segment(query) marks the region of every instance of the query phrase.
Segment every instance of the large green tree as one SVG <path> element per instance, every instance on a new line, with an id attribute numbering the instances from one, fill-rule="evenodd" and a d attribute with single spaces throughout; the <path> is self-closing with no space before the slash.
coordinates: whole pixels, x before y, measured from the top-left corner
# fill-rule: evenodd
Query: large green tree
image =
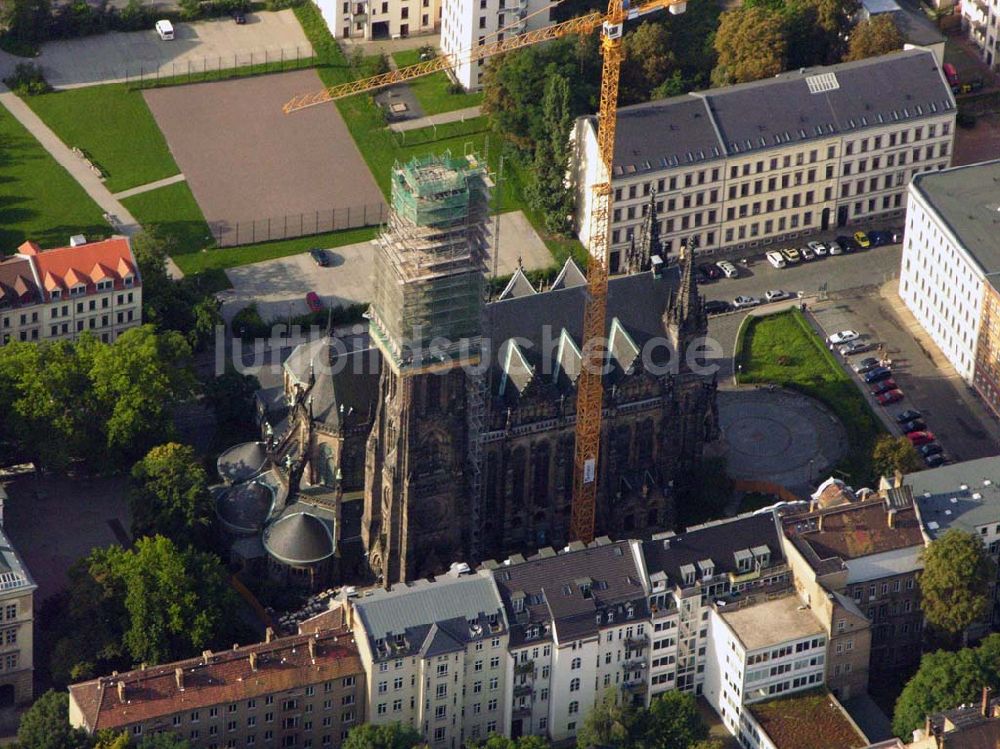
<path id="1" fill-rule="evenodd" d="M 619 105 L 622 106 L 649 100 L 653 91 L 665 81 L 676 68 L 675 54 L 666 24 L 655 21 L 646 21 L 623 37 L 624 59 L 621 67 Z"/>
<path id="2" fill-rule="evenodd" d="M 598 704 L 587 713 L 577 733 L 576 744 L 579 749 L 593 749 L 597 747 L 631 747 L 641 731 L 639 711 L 634 707 L 618 699 L 614 690 L 608 690 Z"/>
<path id="3" fill-rule="evenodd" d="M 859 60 L 882 55 L 901 49 L 903 45 L 904 39 L 890 13 L 881 14 L 857 24 L 851 33 L 848 49 L 845 60 Z"/>
<path id="4" fill-rule="evenodd" d="M 179 546 L 193 545 L 202 547 L 207 541 L 214 514 L 211 496 L 208 490 L 208 477 L 193 449 L 189 446 L 176 443 L 168 443 L 153 448 L 132 469 L 132 487 L 129 495 L 133 537 L 163 535 Z"/>
<path id="5" fill-rule="evenodd" d="M 51 6 L 49 0 L 5 0 L 0 5 L 0 27 L 6 29 L 4 33 L 19 42 L 26 45 L 36 45 L 47 39 L 49 35 L 49 28 L 52 21 Z"/>
<path id="6" fill-rule="evenodd" d="M 784 32 L 784 20 L 780 11 L 761 6 L 741 6 L 721 14 L 719 26 L 714 39 L 714 46 L 718 56 L 718 62 L 712 73 L 713 85 L 721 86 L 771 77 L 785 70 L 787 43 Z"/>
<path id="7" fill-rule="evenodd" d="M 208 381 L 203 388 L 206 401 L 213 411 L 218 425 L 223 429 L 236 430 L 242 427 L 252 427 L 255 419 L 254 396 L 261 386 L 256 377 L 239 373 L 234 368 L 229 368 L 223 374 Z"/>
<path id="8" fill-rule="evenodd" d="M 21 717 L 16 740 L 20 749 L 86 749 L 90 744 L 90 740 L 86 733 L 80 729 L 72 728 L 69 723 L 69 714 L 68 693 L 51 690 L 40 697 Z"/>
<path id="9" fill-rule="evenodd" d="M 708 739 L 708 730 L 698 713 L 695 698 L 691 695 L 672 690 L 654 698 L 648 708 L 644 709 L 632 706 L 619 699 L 614 690 L 609 690 L 598 705 L 588 713 L 577 735 L 577 749 L 591 749 L 611 746 L 620 749 L 685 749 L 696 742 Z"/>
<path id="10" fill-rule="evenodd" d="M 989 609 L 991 587 L 996 578 L 995 566 L 979 536 L 956 529 L 951 529 L 928 545 L 923 554 L 924 568 L 919 580 L 922 599 L 922 608 L 927 621 L 935 628 L 954 636 L 964 636 L 968 627 L 985 616 Z"/>
<path id="11" fill-rule="evenodd" d="M 397 722 L 378 725 L 367 723 L 353 727 L 342 744 L 342 749 L 410 749 L 424 743 L 421 734 L 411 727 Z"/>
<path id="12" fill-rule="evenodd" d="M 891 477 L 897 470 L 905 474 L 915 472 L 924 466 L 922 459 L 916 449 L 907 437 L 898 437 L 890 435 L 882 435 L 876 441 L 872 454 L 872 462 L 873 468 L 879 475 Z"/>
<path id="13" fill-rule="evenodd" d="M 544 213 L 547 229 L 560 234 L 568 229 L 568 217 L 572 210 L 573 195 L 566 183 L 566 174 L 569 167 L 569 141 L 572 117 L 569 107 L 570 87 L 567 80 L 560 75 L 554 75 L 546 84 L 542 107 L 543 129 L 535 146 L 534 167 L 532 175 L 533 183 L 529 191 L 533 202 Z"/>

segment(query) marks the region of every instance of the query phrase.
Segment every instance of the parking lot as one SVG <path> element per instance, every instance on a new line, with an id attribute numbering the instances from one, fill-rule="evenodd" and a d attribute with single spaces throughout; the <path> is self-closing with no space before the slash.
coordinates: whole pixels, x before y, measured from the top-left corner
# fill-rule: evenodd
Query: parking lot
<path id="1" fill-rule="evenodd" d="M 161 41 L 155 31 L 113 32 L 80 38 L 45 43 L 37 61 L 43 68 L 48 82 L 56 88 L 68 88 L 120 81 L 140 76 L 185 74 L 189 69 L 198 73 L 206 67 L 210 70 L 232 67 L 279 60 L 311 57 L 312 50 L 293 11 L 289 11 L 248 13 L 246 25 L 237 25 L 229 17 L 193 23 L 175 23 L 175 40 Z"/>

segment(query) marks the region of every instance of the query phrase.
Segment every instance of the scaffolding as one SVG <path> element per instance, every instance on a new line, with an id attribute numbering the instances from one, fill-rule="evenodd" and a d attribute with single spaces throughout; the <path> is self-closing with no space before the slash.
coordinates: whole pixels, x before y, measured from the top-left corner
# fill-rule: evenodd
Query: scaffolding
<path id="1" fill-rule="evenodd" d="M 478 358 L 482 332 L 483 278 L 487 253 L 486 233 L 489 193 L 485 170 L 473 159 L 456 159 L 448 153 L 441 156 L 428 156 L 393 166 L 391 208 L 388 224 L 376 241 L 375 286 L 371 317 L 375 334 L 397 367 L 416 368 L 449 362 L 461 357 Z"/>

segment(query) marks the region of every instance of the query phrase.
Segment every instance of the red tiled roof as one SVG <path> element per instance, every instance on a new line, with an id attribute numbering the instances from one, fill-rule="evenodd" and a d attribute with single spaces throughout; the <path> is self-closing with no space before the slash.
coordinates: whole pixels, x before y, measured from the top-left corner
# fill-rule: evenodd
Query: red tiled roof
<path id="1" fill-rule="evenodd" d="M 362 665 L 350 630 L 342 628 L 326 629 L 316 634 L 290 636 L 197 658 L 106 677 L 69 686 L 70 695 L 82 712 L 89 731 L 121 727 L 185 711 L 281 692 L 298 687 L 352 675 L 363 677 Z M 118 683 L 124 682 L 124 702 L 119 698 Z M 183 688 L 178 687 L 176 669 L 181 669 Z M 309 640 L 315 641 L 314 657 L 310 655 Z M 255 654 L 256 664 L 251 666 L 250 653 Z"/>
<path id="2" fill-rule="evenodd" d="M 32 258 L 49 291 L 61 287 L 67 290 L 80 283 L 86 284 L 88 293 L 94 292 L 96 282 L 106 279 L 113 279 L 115 289 L 123 288 L 123 278 L 127 275 L 135 275 L 135 267 L 128 239 L 124 237 L 115 237 L 107 240 L 92 242 L 74 247 L 62 247 L 42 251 L 36 244 L 28 242 L 21 245 L 19 252 Z M 50 276 L 57 286 L 50 286 Z M 134 284 L 138 285 L 139 279 L 135 279 Z"/>

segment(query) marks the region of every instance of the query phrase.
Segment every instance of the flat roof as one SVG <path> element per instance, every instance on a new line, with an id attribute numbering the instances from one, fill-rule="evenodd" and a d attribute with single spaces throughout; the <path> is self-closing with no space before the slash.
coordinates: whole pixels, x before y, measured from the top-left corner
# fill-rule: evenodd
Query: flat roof
<path id="1" fill-rule="evenodd" d="M 1000 159 L 986 162 L 920 174 L 913 178 L 912 185 L 980 266 L 986 275 L 1000 272 Z"/>
<path id="2" fill-rule="evenodd" d="M 749 711 L 777 749 L 859 749 L 868 745 L 868 741 L 855 726 L 832 696 L 823 687 L 771 700 L 747 705 Z"/>
<path id="3" fill-rule="evenodd" d="M 747 650 L 751 651 L 790 641 L 825 633 L 824 629 L 809 609 L 802 608 L 804 603 L 795 595 L 787 595 L 781 598 L 756 603 L 739 608 L 729 606 L 718 609 L 721 616 L 734 631 Z"/>
<path id="4" fill-rule="evenodd" d="M 977 534 L 980 527 L 1000 523 L 1000 455 L 943 466 L 907 475 L 904 480 L 910 487 L 927 535 L 933 539 L 952 528 L 956 528 Z"/>

